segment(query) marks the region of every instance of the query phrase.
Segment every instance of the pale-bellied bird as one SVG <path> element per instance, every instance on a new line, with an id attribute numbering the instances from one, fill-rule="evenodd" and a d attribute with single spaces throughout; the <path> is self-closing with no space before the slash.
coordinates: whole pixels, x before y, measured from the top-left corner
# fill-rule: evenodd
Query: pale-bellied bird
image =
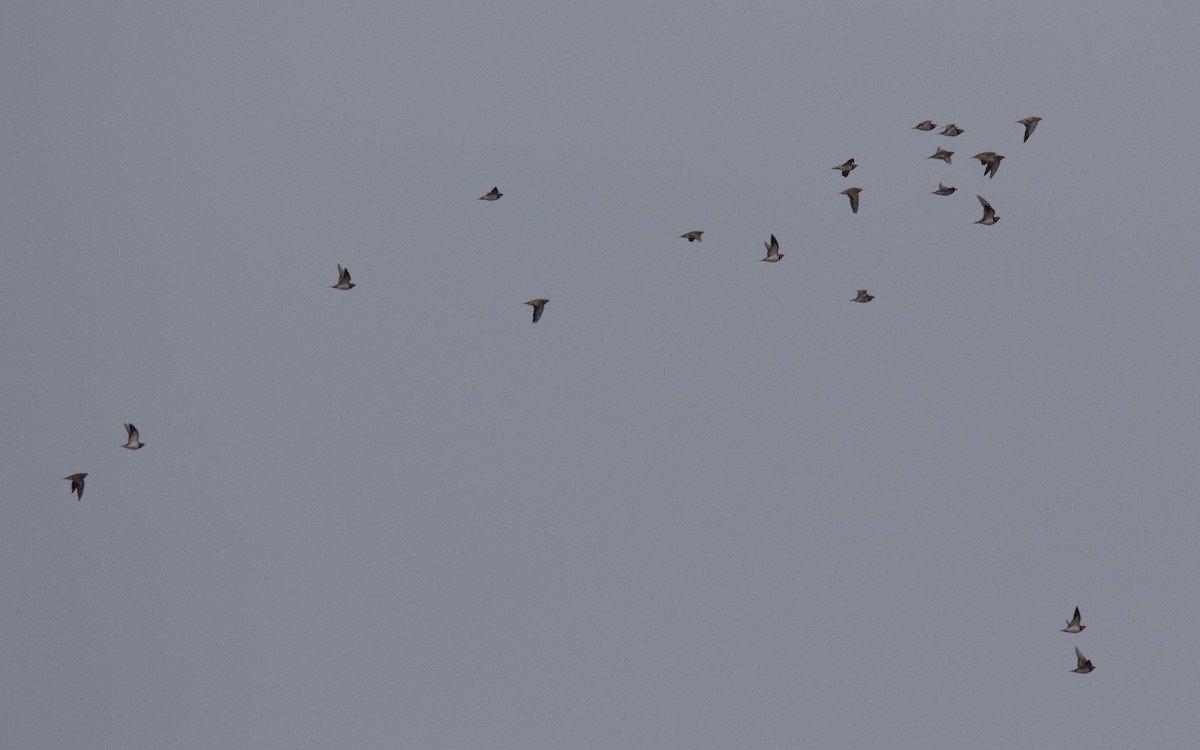
<path id="1" fill-rule="evenodd" d="M 876 298 L 872 295 L 870 295 L 866 289 L 857 290 L 857 296 L 851 300 L 852 302 L 867 303 Z"/>
<path id="2" fill-rule="evenodd" d="M 477 199 L 479 200 L 494 201 L 499 199 L 503 194 L 498 189 L 498 187 L 494 186 L 491 191 Z"/>
<path id="3" fill-rule="evenodd" d="M 846 162 L 832 169 L 840 171 L 843 177 L 848 176 L 850 172 L 858 166 L 855 162 L 854 158 L 849 158 Z"/>
<path id="4" fill-rule="evenodd" d="M 784 257 L 779 251 L 779 245 L 776 237 L 772 234 L 769 242 L 764 242 L 764 246 L 766 247 L 767 257 L 761 260 L 768 262 L 777 262 Z"/>
<path id="5" fill-rule="evenodd" d="M 1077 606 L 1075 609 L 1073 618 L 1067 622 L 1067 628 L 1061 630 L 1060 632 L 1075 634 L 1080 632 L 1086 628 L 1086 626 L 1081 624 L 1081 616 L 1079 608 Z"/>
<path id="6" fill-rule="evenodd" d="M 684 238 L 690 242 L 701 241 L 701 237 L 704 232 L 702 231 L 695 230 L 693 231 L 689 231 L 679 237 Z"/>
<path id="7" fill-rule="evenodd" d="M 981 196 L 976 195 L 983 208 L 983 217 L 975 223 L 989 226 L 998 222 L 1002 218 L 995 214 L 994 210 L 988 201 Z"/>
<path id="8" fill-rule="evenodd" d="M 341 290 L 348 290 L 356 286 L 356 284 L 352 283 L 349 271 L 338 263 L 338 282 L 334 285 L 330 287 Z"/>
<path id="9" fill-rule="evenodd" d="M 135 426 L 131 424 L 123 424 L 127 432 L 127 442 L 122 447 L 133 450 L 136 450 L 144 447 L 145 443 L 141 442 L 140 439 L 139 433 Z"/>

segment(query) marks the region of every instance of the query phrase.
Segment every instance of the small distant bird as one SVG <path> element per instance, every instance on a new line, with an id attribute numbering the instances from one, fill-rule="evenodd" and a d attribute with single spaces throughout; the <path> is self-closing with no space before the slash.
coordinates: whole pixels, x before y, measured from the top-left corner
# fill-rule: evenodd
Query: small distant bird
<path id="1" fill-rule="evenodd" d="M 975 223 L 985 225 L 992 225 L 998 222 L 1002 218 L 995 214 L 994 210 L 988 201 L 981 196 L 976 195 L 983 208 L 983 217 Z"/>
<path id="2" fill-rule="evenodd" d="M 1075 673 L 1086 674 L 1092 672 L 1095 668 L 1091 661 L 1086 658 L 1079 649 L 1077 646 L 1075 650 L 1077 658 L 1077 668 L 1071 671 Z"/>
<path id="3" fill-rule="evenodd" d="M 953 194 L 958 188 L 952 187 L 948 187 L 943 184 L 939 182 L 938 190 L 937 190 L 930 194 L 945 196 Z"/>
<path id="4" fill-rule="evenodd" d="M 1075 609 L 1073 618 L 1067 622 L 1067 628 L 1061 630 L 1060 632 L 1075 634 L 1080 632 L 1086 628 L 1086 626 L 1081 624 L 1081 616 L 1078 606 Z"/>
<path id="5" fill-rule="evenodd" d="M 848 196 L 853 213 L 857 214 L 859 206 L 859 195 L 864 189 L 856 187 L 852 187 L 842 191 L 838 194 L 843 194 Z"/>
<path id="6" fill-rule="evenodd" d="M 145 444 L 140 441 L 139 433 L 135 426 L 131 424 L 123 424 L 127 432 L 127 442 L 122 447 L 133 450 L 141 449 Z"/>
<path id="7" fill-rule="evenodd" d="M 915 126 L 912 128 L 924 131 L 930 131 L 938 127 L 933 122 L 929 120 L 925 120 Z"/>
<path id="8" fill-rule="evenodd" d="M 857 296 L 851 300 L 852 302 L 867 303 L 876 298 L 872 295 L 870 295 L 866 289 L 861 289 L 857 291 Z"/>
<path id="9" fill-rule="evenodd" d="M 993 177 L 998 169 L 1001 161 L 1005 156 L 988 151 L 980 153 L 971 158 L 979 160 L 981 164 L 985 166 L 984 176 Z"/>
<path id="10" fill-rule="evenodd" d="M 1035 116 L 1030 116 L 1017 121 L 1017 124 L 1023 124 L 1025 127 L 1023 142 L 1027 142 L 1029 138 L 1036 128 L 1042 118 Z"/>
<path id="11" fill-rule="evenodd" d="M 842 176 L 845 177 L 849 175 L 851 171 L 855 169 L 858 165 L 855 162 L 854 158 L 851 158 L 841 165 L 832 169 L 841 171 Z"/>
<path id="12" fill-rule="evenodd" d="M 776 237 L 772 234 L 769 242 L 763 242 L 767 252 L 767 257 L 761 260 L 768 262 L 777 262 L 784 257 L 779 251 L 779 245 Z"/>
<path id="13" fill-rule="evenodd" d="M 77 500 L 81 500 L 82 494 L 84 490 L 84 481 L 88 474 L 89 473 L 76 473 L 64 478 L 72 483 L 70 491 L 77 494 Z"/>
<path id="14" fill-rule="evenodd" d="M 533 323 L 537 323 L 541 318 L 545 305 L 551 300 L 545 299 L 534 299 L 524 303 L 533 307 L 532 320 Z"/>
<path id="15" fill-rule="evenodd" d="M 957 136 L 965 131 L 957 127 L 955 124 L 951 123 L 944 128 L 939 134 L 952 137 Z"/>
<path id="16" fill-rule="evenodd" d="M 701 241 L 701 237 L 704 232 L 702 231 L 695 230 L 693 231 L 689 231 L 679 237 L 684 238 L 690 242 Z"/>
<path id="17" fill-rule="evenodd" d="M 501 198 L 503 194 L 498 189 L 498 187 L 494 186 L 491 191 L 484 195 L 477 200 L 495 201 Z"/>
<path id="18" fill-rule="evenodd" d="M 356 286 L 356 284 L 352 283 L 349 271 L 338 264 L 338 282 L 334 285 L 330 287 L 341 290 L 348 290 Z"/>
<path id="19" fill-rule="evenodd" d="M 951 164 L 951 157 L 953 156 L 954 152 L 943 149 L 939 147 L 934 154 L 926 158 L 943 160 L 946 164 Z"/>

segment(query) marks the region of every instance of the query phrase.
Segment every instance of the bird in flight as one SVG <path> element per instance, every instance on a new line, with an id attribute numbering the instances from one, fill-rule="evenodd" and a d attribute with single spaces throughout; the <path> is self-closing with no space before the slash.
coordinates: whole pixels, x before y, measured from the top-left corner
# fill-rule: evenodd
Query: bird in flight
<path id="1" fill-rule="evenodd" d="M 82 494 L 84 490 L 84 481 L 88 474 L 89 473 L 76 473 L 63 478 L 71 482 L 71 487 L 70 491 L 77 495 L 77 500 L 81 500 Z"/>
<path id="2" fill-rule="evenodd" d="M 769 242 L 764 242 L 765 248 L 766 246 L 767 256 L 761 260 L 768 262 L 777 262 L 784 257 L 779 251 L 779 245 L 776 237 L 772 234 Z"/>
<path id="3" fill-rule="evenodd" d="M 1017 124 L 1023 124 L 1025 127 L 1023 142 L 1027 142 L 1042 118 L 1035 116 L 1030 116 L 1017 121 Z"/>
<path id="4" fill-rule="evenodd" d="M 999 221 L 1001 217 L 997 215 L 989 202 L 981 196 L 976 195 L 983 208 L 983 217 L 975 223 L 987 226 L 993 225 Z"/>
<path id="5" fill-rule="evenodd" d="M 680 238 L 684 238 L 690 242 L 701 241 L 701 237 L 704 232 L 697 230 L 686 232 L 686 233 L 680 236 Z"/>
<path id="6" fill-rule="evenodd" d="M 501 198 L 503 194 L 498 189 L 498 187 L 494 186 L 491 191 L 480 197 L 478 200 L 495 201 Z"/>
<path id="7" fill-rule="evenodd" d="M 334 285 L 330 287 L 341 290 L 348 290 L 356 286 L 356 284 L 352 283 L 349 271 L 338 263 L 338 282 Z"/>
<path id="8" fill-rule="evenodd" d="M 834 170 L 840 171 L 843 177 L 848 176 L 852 170 L 858 166 L 855 162 L 854 158 L 850 158 L 846 162 L 839 166 L 833 167 Z"/>
<path id="9" fill-rule="evenodd" d="M 933 122 L 929 120 L 925 120 L 913 127 L 913 129 L 916 129 L 924 131 L 931 131 L 937 127 Z"/>
<path id="10" fill-rule="evenodd" d="M 964 132 L 966 132 L 952 123 L 944 128 L 939 134 L 952 137 L 957 136 Z"/>
<path id="11" fill-rule="evenodd" d="M 839 192 L 839 194 L 843 194 L 848 196 L 853 213 L 857 214 L 859 206 L 859 194 L 864 190 L 855 186 Z"/>
<path id="12" fill-rule="evenodd" d="M 857 296 L 851 300 L 852 302 L 867 303 L 876 298 L 872 295 L 870 295 L 866 289 L 861 289 L 857 291 Z"/>
<path id="13" fill-rule="evenodd" d="M 933 194 L 943 196 L 947 196 L 952 194 L 958 189 L 953 187 L 948 187 L 943 184 L 939 182 L 938 190 L 930 194 Z"/>
<path id="14" fill-rule="evenodd" d="M 122 447 L 133 450 L 136 450 L 144 447 L 145 443 L 141 442 L 140 439 L 139 433 L 135 426 L 131 424 L 123 424 L 127 432 L 127 441 Z"/>
<path id="15" fill-rule="evenodd" d="M 953 156 L 954 152 L 939 148 L 936 149 L 935 153 L 927 158 L 932 159 L 938 159 L 943 160 L 946 164 L 951 164 L 951 157 Z"/>
<path id="16" fill-rule="evenodd" d="M 1061 630 L 1060 632 L 1075 634 L 1080 632 L 1086 628 L 1086 626 L 1081 624 L 1081 616 L 1078 606 L 1075 609 L 1073 618 L 1069 621 L 1067 621 L 1067 628 Z"/>
<path id="17" fill-rule="evenodd" d="M 551 300 L 545 299 L 534 299 L 524 303 L 533 307 L 532 320 L 533 323 L 537 323 L 541 318 L 545 305 Z"/>
<path id="18" fill-rule="evenodd" d="M 1085 674 L 1090 673 L 1095 668 L 1091 661 L 1086 658 L 1077 646 L 1075 650 L 1077 658 L 1077 668 L 1071 671 L 1076 673 Z"/>
<path id="19" fill-rule="evenodd" d="M 1006 157 L 994 152 L 986 151 L 975 155 L 972 159 L 978 159 L 981 164 L 985 166 L 984 176 L 993 177 L 998 169 L 1001 161 Z"/>

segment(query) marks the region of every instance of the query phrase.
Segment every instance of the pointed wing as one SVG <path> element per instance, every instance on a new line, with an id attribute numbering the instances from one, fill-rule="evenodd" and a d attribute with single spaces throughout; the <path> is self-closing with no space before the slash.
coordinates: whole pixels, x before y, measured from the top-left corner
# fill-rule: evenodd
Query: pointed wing
<path id="1" fill-rule="evenodd" d="M 856 193 L 849 196 L 851 208 L 853 213 L 857 214 L 859 207 L 859 195 Z"/>
<path id="2" fill-rule="evenodd" d="M 1077 656 L 1077 664 L 1078 668 L 1082 668 L 1087 664 L 1087 660 L 1078 647 L 1075 647 L 1075 652 Z"/>
<path id="3" fill-rule="evenodd" d="M 995 213 L 993 208 L 989 202 L 978 194 L 977 197 L 983 208 L 984 212 L 983 220 L 987 220 L 989 217 L 993 217 Z"/>
<path id="4" fill-rule="evenodd" d="M 1081 615 L 1080 611 L 1078 607 L 1076 607 L 1074 613 L 1072 620 L 1068 624 L 1069 627 L 1074 627 L 1078 626 L 1081 622 Z"/>
<path id="5" fill-rule="evenodd" d="M 542 315 L 545 306 L 539 305 L 533 305 L 532 323 L 537 323 Z"/>

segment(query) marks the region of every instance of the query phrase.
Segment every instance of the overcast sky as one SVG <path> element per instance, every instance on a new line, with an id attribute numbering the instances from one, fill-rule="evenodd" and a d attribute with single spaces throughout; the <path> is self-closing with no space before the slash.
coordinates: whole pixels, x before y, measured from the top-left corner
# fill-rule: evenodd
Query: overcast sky
<path id="1" fill-rule="evenodd" d="M 557 750 L 787 748 L 1188 748 L 1200 737 L 1198 384 L 1196 186 L 1200 16 L 1193 1 L 1072 3 L 518 2 L 13 2 L 0 15 L 0 319 L 0 745 L 10 748 Z M 988 149 L 1006 156 L 994 180 L 969 156 Z M 911 129 L 924 118 L 965 129 L 956 139 Z M 137 424 L 147 448 L 122 451 L 124 421 Z M 337 264 L 349 267 L 357 288 L 336 292 Z M 89 472 L 81 502 L 61 477 Z M 1078 605 L 1087 631 L 1058 633 Z M 981 227 L 980 193 L 1003 219 Z M 1072 675 L 1077 645 L 1098 668 Z M 1026 144 L 1018 118 L 1045 118 Z M 551 299 L 536 326 L 524 301 Z M 785 259 L 760 263 L 773 233 Z M 839 190 L 863 187 L 857 215 Z M 853 156 L 860 166 L 846 179 L 831 168 Z M 939 146 L 955 151 L 952 165 L 926 158 Z M 878 297 L 867 306 L 848 303 L 862 287 Z"/>

